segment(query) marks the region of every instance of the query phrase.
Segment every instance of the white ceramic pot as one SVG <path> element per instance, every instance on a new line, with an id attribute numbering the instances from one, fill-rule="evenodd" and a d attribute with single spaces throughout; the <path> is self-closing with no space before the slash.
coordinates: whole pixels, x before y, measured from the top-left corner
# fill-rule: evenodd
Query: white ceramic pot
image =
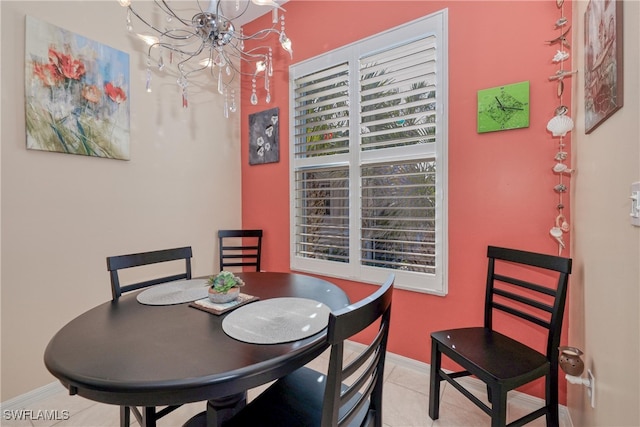
<path id="1" fill-rule="evenodd" d="M 226 303 L 235 300 L 239 296 L 240 290 L 238 287 L 233 288 L 225 292 L 221 293 L 214 290 L 210 286 L 208 294 L 209 300 L 214 303 Z"/>

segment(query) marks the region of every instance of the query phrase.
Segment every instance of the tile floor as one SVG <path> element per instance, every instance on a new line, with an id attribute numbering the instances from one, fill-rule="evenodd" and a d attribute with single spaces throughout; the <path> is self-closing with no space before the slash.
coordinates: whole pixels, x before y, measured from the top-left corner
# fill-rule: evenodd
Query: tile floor
<path id="1" fill-rule="evenodd" d="M 428 404 L 429 372 L 418 363 L 408 363 L 402 358 L 392 355 L 387 360 L 385 371 L 383 418 L 385 427 L 465 427 L 490 425 L 488 416 L 469 401 L 455 389 L 445 382 L 442 385 L 442 398 L 440 412 L 440 419 L 435 422 L 428 417 Z M 39 402 L 31 408 L 26 408 L 36 414 L 38 410 L 57 410 L 60 415 L 64 409 L 70 415 L 67 420 L 49 421 L 39 420 L 34 416 L 19 421 L 6 419 L 4 415 L 0 420 L 0 425 L 10 427 L 109 427 L 119 427 L 119 407 L 98 403 L 76 396 L 68 396 L 64 390 L 57 394 Z M 178 427 L 193 415 L 205 409 L 205 402 L 187 404 L 158 421 L 158 427 Z M 508 421 L 512 421 L 532 409 L 509 403 Z M 326 353 L 309 364 L 315 369 L 323 370 L 328 360 Z M 540 418 L 528 425 L 532 427 L 545 426 L 544 418 Z M 261 389 L 249 390 L 249 400 L 262 390 Z M 561 417 L 561 426 L 570 424 Z M 134 418 L 132 426 L 138 425 Z M 479 397 L 485 394 L 478 390 Z"/>

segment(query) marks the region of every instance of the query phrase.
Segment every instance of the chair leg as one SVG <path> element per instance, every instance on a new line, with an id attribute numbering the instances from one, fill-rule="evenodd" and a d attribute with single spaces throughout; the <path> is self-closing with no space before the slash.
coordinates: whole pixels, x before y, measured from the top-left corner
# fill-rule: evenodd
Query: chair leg
<path id="1" fill-rule="evenodd" d="M 440 376 L 441 362 L 442 356 L 437 344 L 434 340 L 432 340 L 431 351 L 430 383 L 429 400 L 429 417 L 433 420 L 437 420 L 439 417 L 440 391 L 440 386 L 442 379 Z"/>
<path id="2" fill-rule="evenodd" d="M 558 395 L 558 371 L 557 364 L 555 369 L 552 367 L 545 380 L 547 413 L 546 418 L 548 427 L 559 427 Z"/>
<path id="3" fill-rule="evenodd" d="M 130 414 L 131 416 L 130 410 L 128 406 L 120 406 L 120 426 L 123 427 L 129 427 L 130 425 Z"/>
<path id="4" fill-rule="evenodd" d="M 506 426 L 507 395 L 507 391 L 505 391 L 499 386 L 494 386 L 490 388 L 491 392 L 491 427 L 502 427 Z"/>
<path id="5" fill-rule="evenodd" d="M 370 405 L 369 414 L 373 414 L 373 420 L 368 424 L 374 427 L 382 427 L 383 423 L 382 424 L 383 395 L 382 393 L 384 377 L 384 367 L 381 373 L 377 376 L 376 382 L 374 386 L 374 390 L 371 395 L 370 400 Z"/>
<path id="6" fill-rule="evenodd" d="M 142 427 L 156 427 L 156 423 L 157 419 L 155 411 L 155 407 L 144 407 L 143 410 L 143 420 Z"/>

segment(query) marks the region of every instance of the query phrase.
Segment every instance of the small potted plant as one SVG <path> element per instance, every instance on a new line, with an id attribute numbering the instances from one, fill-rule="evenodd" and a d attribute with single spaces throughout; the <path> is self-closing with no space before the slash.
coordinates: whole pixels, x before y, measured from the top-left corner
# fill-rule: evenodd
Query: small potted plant
<path id="1" fill-rule="evenodd" d="M 210 300 L 215 303 L 226 303 L 235 300 L 239 295 L 241 286 L 244 286 L 244 282 L 232 273 L 227 271 L 221 271 L 218 275 L 209 277 L 208 282 L 209 286 L 208 296 Z"/>

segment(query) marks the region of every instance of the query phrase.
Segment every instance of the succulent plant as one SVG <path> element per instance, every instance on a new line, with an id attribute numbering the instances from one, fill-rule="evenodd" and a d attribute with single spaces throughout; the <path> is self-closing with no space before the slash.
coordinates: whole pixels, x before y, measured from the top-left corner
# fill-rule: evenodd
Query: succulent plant
<path id="1" fill-rule="evenodd" d="M 240 278 L 236 276 L 232 273 L 227 271 L 221 271 L 218 275 L 209 277 L 208 282 L 211 288 L 217 292 L 222 293 L 226 292 L 235 287 L 239 287 L 244 286 L 244 282 Z"/>

